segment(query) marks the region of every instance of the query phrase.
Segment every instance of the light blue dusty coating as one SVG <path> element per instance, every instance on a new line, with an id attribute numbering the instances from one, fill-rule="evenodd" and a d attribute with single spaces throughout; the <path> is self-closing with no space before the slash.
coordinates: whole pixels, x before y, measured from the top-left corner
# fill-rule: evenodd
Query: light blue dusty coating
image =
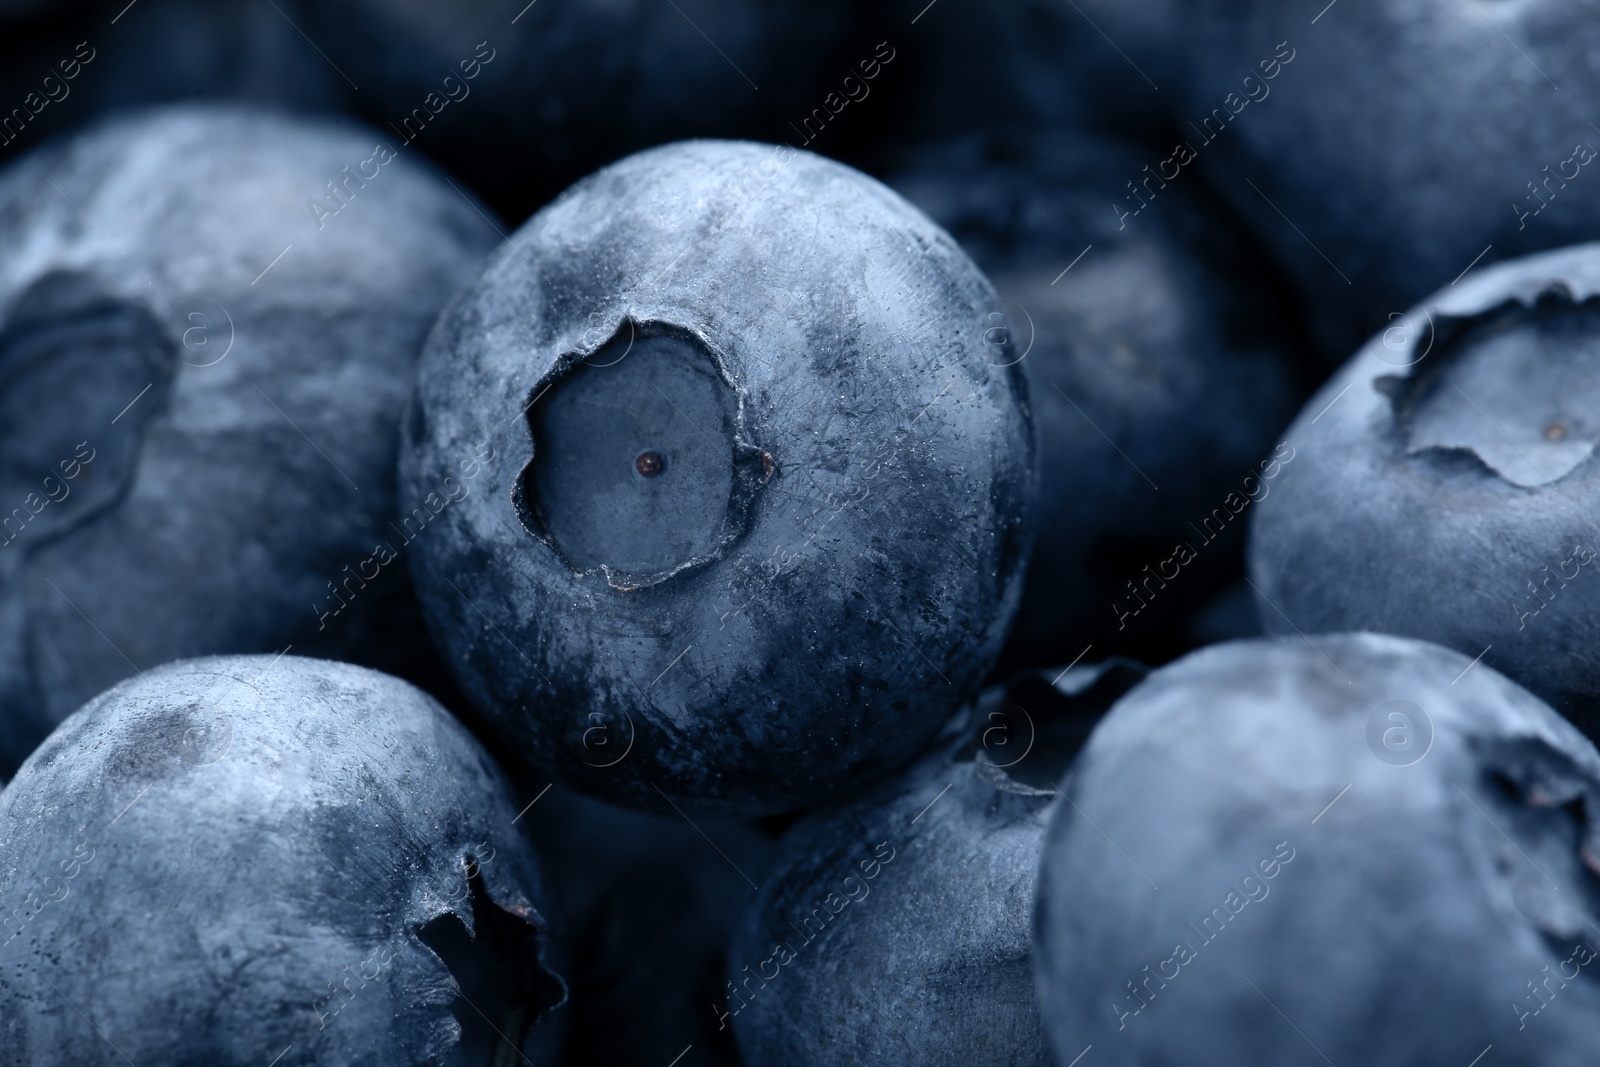
<path id="1" fill-rule="evenodd" d="M 30 287 L 54 273 L 157 325 L 173 374 L 133 404 L 141 382 L 130 386 L 118 430 L 145 419 L 136 452 L 118 458 L 105 451 L 110 416 L 69 436 L 99 450 L 100 467 L 128 472 L 110 506 L 66 520 L 86 494 L 47 506 L 53 534 L 29 528 L 0 550 L 0 761 L 15 766 L 49 729 L 90 696 L 135 671 L 181 656 L 296 648 L 365 659 L 383 651 L 363 645 L 364 627 L 399 610 L 372 590 L 337 617 L 322 622 L 319 611 L 340 608 L 327 584 L 357 572 L 380 540 L 402 547 L 391 527 L 397 431 L 417 353 L 434 315 L 497 237 L 477 208 L 413 156 L 375 160 L 382 133 L 230 106 L 182 106 L 119 117 L 39 149 L 8 167 L 0 181 L 0 331 L 34 305 Z M 344 207 L 325 184 L 346 181 L 349 167 Z M 0 516 L 26 505 L 22 496 L 0 502 Z"/>
<path id="2" fill-rule="evenodd" d="M 1035 489 L 1029 417 L 1021 376 L 991 357 L 987 315 L 998 306 L 992 287 L 945 233 L 892 192 L 849 168 L 780 146 L 704 140 L 642 152 L 589 177 L 527 223 L 444 315 L 428 342 L 402 464 L 405 515 L 438 526 L 416 545 L 413 569 L 434 630 L 469 695 L 497 731 L 533 763 L 581 788 L 632 804 L 662 805 L 661 795 L 752 814 L 807 804 L 908 758 L 980 681 L 995 659 L 1019 597 Z M 523 411 L 560 368 L 634 326 L 661 322 L 699 338 L 740 396 L 743 439 L 772 458 L 772 478 L 755 492 L 747 531 L 713 559 L 644 588 L 616 588 L 603 573 L 576 574 L 521 524 L 511 494 L 533 448 Z M 462 475 L 482 456 L 491 456 L 464 497 Z"/>
<path id="3" fill-rule="evenodd" d="M 467 731 L 431 698 L 399 680 L 359 667 L 291 656 L 205 658 L 164 666 L 109 690 L 63 723 L 0 796 L 5 862 L 0 878 L 5 927 L 0 946 L 0 1061 L 31 1064 L 226 1063 L 333 1064 L 448 1063 L 460 1028 L 451 1012 L 457 989 L 443 962 L 417 938 L 418 928 L 447 913 L 474 929 L 467 875 L 469 856 L 495 905 L 542 929 L 537 861 L 511 824 L 519 809 L 501 773 Z"/>
<path id="4" fill-rule="evenodd" d="M 1271 639 L 1212 646 L 1159 671 L 1124 697 L 1098 727 L 1061 787 L 1075 806 L 1058 807 L 1045 844 L 1038 907 L 1038 990 L 1056 1061 L 1065 1064 L 1092 1043 L 1095 1062 L 1114 1067 L 1233 1064 L 1467 1064 L 1491 1043 L 1498 1063 L 1556 1065 L 1591 1063 L 1600 1006 L 1592 959 L 1569 965 L 1540 1001 L 1527 986 L 1556 972 L 1578 944 L 1597 945 L 1594 821 L 1600 810 L 1600 753 L 1547 705 L 1485 665 L 1437 646 L 1395 637 L 1359 634 Z M 1397 699 L 1414 705 L 1409 726 L 1381 711 L 1374 743 L 1372 712 Z M 1405 740 L 1391 729 L 1411 729 L 1420 746 L 1400 758 Z M 1420 745 L 1425 714 L 1432 745 Z"/>
<path id="5" fill-rule="evenodd" d="M 1532 487 L 1514 484 L 1467 448 L 1416 448 L 1384 380 L 1428 375 L 1451 357 L 1450 331 L 1460 322 L 1508 304 L 1531 308 L 1544 296 L 1563 307 L 1600 297 L 1600 245 L 1585 245 L 1479 270 L 1434 295 L 1375 337 L 1312 398 L 1285 436 L 1295 455 L 1253 518 L 1249 554 L 1251 575 L 1264 599 L 1259 614 L 1270 633 L 1368 629 L 1429 639 L 1491 664 L 1551 702 L 1588 732 L 1595 730 L 1594 697 L 1600 690 L 1600 582 L 1573 555 L 1578 548 L 1600 551 L 1594 504 L 1600 497 L 1600 467 L 1590 457 L 1553 482 Z M 1491 425 L 1484 433 L 1498 441 L 1500 433 Z M 1482 395 L 1474 401 L 1480 409 L 1492 400 Z"/>
<path id="6" fill-rule="evenodd" d="M 786 1067 L 820 1063 L 962 1063 L 1042 1065 L 1049 1061 L 1033 984 L 1033 910 L 1044 831 L 1059 799 L 1053 783 L 1107 705 L 1147 672 L 1136 664 L 1120 660 L 1025 675 L 987 691 L 949 722 L 938 744 L 908 771 L 855 801 L 811 814 L 784 834 L 776 863 L 761 878 L 761 890 L 745 911 L 731 950 L 724 987 L 712 1008 L 720 1024 L 731 1026 L 750 1067 Z"/>

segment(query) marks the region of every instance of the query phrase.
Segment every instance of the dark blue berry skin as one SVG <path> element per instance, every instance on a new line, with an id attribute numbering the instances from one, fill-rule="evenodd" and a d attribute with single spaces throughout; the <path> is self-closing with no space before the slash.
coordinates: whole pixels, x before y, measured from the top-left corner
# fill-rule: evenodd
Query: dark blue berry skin
<path id="1" fill-rule="evenodd" d="M 1037 992 L 1057 1064 L 1085 1053 L 1110 1067 L 1268 1063 L 1468 1064 L 1492 1045 L 1495 1062 L 1530 1066 L 1589 1063 L 1600 1005 L 1594 967 L 1600 909 L 1600 752 L 1548 706 L 1489 667 L 1433 644 L 1383 635 L 1316 635 L 1212 645 L 1158 671 L 1120 700 L 1098 726 L 1065 779 L 1043 850 L 1037 912 Z"/>
<path id="2" fill-rule="evenodd" d="M 0 175 L 0 730 L 0 770 L 11 770 L 60 720 L 95 693 L 138 671 L 181 656 L 295 649 L 420 673 L 429 656 L 392 526 L 399 427 L 418 352 L 433 315 L 497 238 L 477 208 L 413 159 L 375 155 L 382 133 L 296 120 L 239 107 L 196 106 L 154 110 L 107 121 L 20 159 Z M 342 203 L 324 184 L 347 181 Z"/>
<path id="3" fill-rule="evenodd" d="M 950 231 L 995 284 L 1005 309 L 993 328 L 1009 332 L 1029 388 L 1040 455 L 1041 507 L 1038 545 L 1002 670 L 1070 661 L 1092 644 L 1095 658 L 1116 653 L 1168 659 L 1186 618 L 1242 567 L 1245 520 L 1238 514 L 1272 491 L 1262 467 L 1305 392 L 1300 381 L 1306 343 L 1282 290 L 1260 268 L 1260 258 L 1196 181 L 1174 182 L 1147 206 L 1120 219 L 1113 207 L 1120 184 L 1138 175 L 1147 153 L 1129 142 L 1081 134 L 1031 132 L 1026 138 L 967 138 L 924 150 L 890 178 L 890 183 Z"/>
<path id="4" fill-rule="evenodd" d="M 1545 699 L 1595 737 L 1600 671 L 1593 649 L 1600 637 L 1600 589 L 1589 572 L 1600 538 L 1594 519 L 1600 473 L 1590 454 L 1600 432 L 1593 414 L 1599 368 L 1593 354 L 1600 327 L 1591 302 L 1600 292 L 1600 246 L 1586 245 L 1481 269 L 1429 298 L 1376 336 L 1312 398 L 1286 436 L 1296 456 L 1253 518 L 1249 556 L 1262 622 L 1270 632 L 1368 629 L 1429 639 L 1491 664 Z"/>
<path id="5" fill-rule="evenodd" d="M 987 328 L 996 299 L 989 283 L 943 231 L 889 190 L 843 166 L 785 148 L 733 142 L 686 142 L 633 156 L 586 179 L 526 224 L 443 316 L 428 342 L 402 460 L 403 521 L 430 524 L 413 548 L 413 570 L 433 631 L 465 692 L 507 748 L 573 786 L 616 801 L 665 809 L 667 799 L 749 815 L 809 805 L 906 762 L 992 668 L 1019 597 L 1036 493 L 1025 384 Z M 595 493 L 574 492 L 565 463 L 593 472 Z M 460 495 L 467 470 L 479 471 L 471 493 Z"/>
<path id="6" fill-rule="evenodd" d="M 963 1063 L 1044 1065 L 1050 1062 L 1032 985 L 1033 899 L 1048 813 L 1059 803 L 1054 783 L 1101 713 L 1146 672 L 1126 660 L 1023 675 L 988 691 L 950 722 L 936 746 L 903 774 L 855 801 L 809 814 L 788 831 L 732 943 L 725 983 L 709 1011 L 731 1028 L 750 1067 L 787 1067 L 818 1063 Z"/>
<path id="7" fill-rule="evenodd" d="M 551 1050 L 563 985 L 551 970 L 537 860 L 513 824 L 519 805 L 492 759 L 438 703 L 401 681 L 363 668 L 291 656 L 210 657 L 162 666 L 100 695 L 60 726 L 0 795 L 0 832 L 7 861 L 0 875 L 0 1062 L 44 1065 L 137 1063 L 325 1065 L 488 1064 Z"/>
<path id="8" fill-rule="evenodd" d="M 1328 356 L 1339 360 L 1401 313 L 1469 268 L 1600 237 L 1600 203 L 1591 190 L 1594 153 L 1600 146 L 1587 103 L 1596 92 L 1600 23 L 1586 10 L 1551 0 L 1461 13 L 1451 2 L 1399 0 L 1325 8 L 1327 0 L 1197 0 L 1189 15 L 1188 75 L 1177 136 L 1198 150 L 1209 177 L 1259 233 L 1303 293 Z"/>

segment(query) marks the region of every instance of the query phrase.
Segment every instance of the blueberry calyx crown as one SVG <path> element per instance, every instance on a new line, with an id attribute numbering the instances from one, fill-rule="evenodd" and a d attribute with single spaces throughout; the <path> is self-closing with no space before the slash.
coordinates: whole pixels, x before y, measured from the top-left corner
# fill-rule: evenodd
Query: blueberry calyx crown
<path id="1" fill-rule="evenodd" d="M 1576 300 L 1567 288 L 1558 284 L 1543 291 L 1532 302 L 1517 298 L 1498 302 L 1473 315 L 1440 316 L 1427 332 L 1427 344 L 1408 366 L 1409 374 L 1380 376 L 1372 384 L 1391 399 L 1396 424 L 1409 454 L 1454 453 L 1470 456 L 1505 481 L 1527 490 L 1559 482 L 1590 458 L 1600 439 L 1600 361 L 1600 299 Z"/>
<path id="2" fill-rule="evenodd" d="M 720 558 L 748 529 L 756 496 L 772 475 L 772 456 L 744 440 L 744 403 L 719 354 L 700 336 L 669 323 L 628 321 L 592 351 L 568 353 L 534 386 L 526 415 L 534 450 L 513 491 L 513 502 L 524 528 L 579 574 L 602 573 L 613 588 L 629 590 L 652 585 Z"/>

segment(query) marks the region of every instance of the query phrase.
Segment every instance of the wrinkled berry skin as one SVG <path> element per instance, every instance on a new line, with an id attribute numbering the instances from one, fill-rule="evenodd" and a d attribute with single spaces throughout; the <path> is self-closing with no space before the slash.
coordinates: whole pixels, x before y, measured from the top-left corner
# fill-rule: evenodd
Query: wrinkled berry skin
<path id="1" fill-rule="evenodd" d="M 398 432 L 418 353 L 433 316 L 497 237 L 479 210 L 413 159 L 374 157 L 383 135 L 228 106 L 155 109 L 106 122 L 34 152 L 0 173 L 0 770 L 13 769 L 52 727 L 92 695 L 139 670 L 182 656 L 297 650 L 414 672 L 428 655 L 392 526 Z M 349 181 L 342 207 L 324 185 Z"/>
<path id="2" fill-rule="evenodd" d="M 1236 515 L 1272 491 L 1261 467 L 1304 394 L 1297 369 L 1305 342 L 1283 293 L 1259 270 L 1260 259 L 1196 182 L 1174 185 L 1138 216 L 1118 221 L 1104 194 L 1142 166 L 1143 150 L 1111 138 L 1032 132 L 1025 140 L 964 139 L 928 149 L 889 181 L 948 230 L 994 282 L 1005 308 L 995 327 L 1009 332 L 1033 405 L 1041 472 L 1039 539 L 1002 669 L 1069 661 L 1092 643 L 1097 653 L 1156 655 L 1174 644 L 1184 619 L 1242 568 L 1245 522 Z"/>
<path id="3" fill-rule="evenodd" d="M 363 668 L 289 655 L 195 659 L 160 667 L 103 694 L 66 721 L 26 763 L 0 799 L 6 867 L 0 874 L 5 932 L 0 950 L 0 1061 L 42 1065 L 267 1063 L 286 1065 L 497 1063 L 503 1043 L 473 1006 L 533 1058 L 553 1034 L 548 1013 L 562 997 L 562 983 L 547 968 L 537 861 L 512 824 L 519 807 L 497 767 L 463 727 L 432 699 L 401 681 Z"/>
<path id="4" fill-rule="evenodd" d="M 809 814 L 787 832 L 759 893 L 744 915 L 730 952 L 726 983 L 710 1011 L 733 1030 L 750 1067 L 791 1067 L 819 1063 L 963 1063 L 1041 1065 L 1050 1063 L 1032 984 L 1032 912 L 1039 858 L 1048 817 L 1058 800 L 1054 783 L 1101 713 L 1146 672 L 1125 660 L 1021 676 L 988 691 L 950 722 L 939 743 L 907 772 L 852 803 Z"/>
<path id="5" fill-rule="evenodd" d="M 1448 284 L 1480 256 L 1479 265 L 1600 237 L 1600 204 L 1592 171 L 1599 142 L 1588 105 L 1600 84 L 1592 58 L 1600 48 L 1600 23 L 1587 8 L 1552 0 L 1478 8 L 1437 0 L 1387 0 L 1322 10 L 1326 1 L 1196 0 L 1189 16 L 1189 74 L 1177 137 L 1195 149 L 1216 185 L 1254 226 L 1303 292 L 1329 356 L 1340 358 L 1432 291 Z"/>
<path id="6" fill-rule="evenodd" d="M 840 165 L 785 148 L 734 142 L 687 142 L 633 156 L 586 179 L 529 222 L 442 317 L 426 348 L 402 461 L 403 521 L 433 524 L 415 546 L 412 568 L 433 630 L 462 686 L 495 730 L 534 764 L 583 790 L 624 803 L 664 807 L 663 796 L 748 814 L 793 809 L 907 760 L 993 666 L 1020 593 L 1035 490 L 1025 384 L 989 330 L 994 290 L 946 234 L 889 190 Z M 622 508 L 664 507 L 620 522 L 549 456 L 571 455 L 580 466 L 614 441 L 635 444 L 593 468 Z M 637 467 L 658 437 L 680 442 L 658 481 Z M 452 503 L 465 471 L 481 467 L 479 489 Z M 542 425 L 552 435 L 544 458 L 533 447 Z M 659 529 L 685 542 L 645 544 Z"/>
<path id="7" fill-rule="evenodd" d="M 1600 468 L 1580 449 L 1597 439 L 1591 404 L 1595 371 L 1588 353 L 1600 326 L 1583 303 L 1600 295 L 1600 245 L 1584 245 L 1479 270 L 1428 299 L 1371 340 L 1310 402 L 1285 436 L 1296 454 L 1252 520 L 1249 567 L 1264 601 L 1258 611 L 1268 632 L 1368 629 L 1423 638 L 1478 656 L 1541 696 L 1594 737 L 1600 670 L 1593 651 L 1600 638 L 1600 590 L 1589 563 L 1600 544 L 1592 518 L 1600 492 Z M 1518 348 L 1491 348 L 1497 338 L 1565 319 L 1576 334 L 1540 333 Z"/>
<path id="8" fill-rule="evenodd" d="M 1044 847 L 1037 910 L 1039 999 L 1056 1062 L 1066 1064 L 1092 1043 L 1095 1061 L 1116 1067 L 1258 1063 L 1468 1064 L 1491 1044 L 1497 1062 L 1530 1066 L 1589 1063 L 1600 1004 L 1594 973 L 1597 906 L 1595 815 L 1600 814 L 1600 754 L 1567 722 L 1526 690 L 1464 655 L 1411 639 L 1357 633 L 1212 645 L 1161 670 L 1123 697 L 1099 725 L 1060 787 L 1071 801 L 1056 808 Z"/>

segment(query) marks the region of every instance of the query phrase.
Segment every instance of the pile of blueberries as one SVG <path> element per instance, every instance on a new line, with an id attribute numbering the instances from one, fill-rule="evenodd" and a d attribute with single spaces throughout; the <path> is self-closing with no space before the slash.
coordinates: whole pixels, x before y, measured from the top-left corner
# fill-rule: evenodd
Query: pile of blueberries
<path id="1" fill-rule="evenodd" d="M 1600 111 L 1600 12 L 1590 0 L 1453 5 L 1442 0 L 439 0 L 0 0 L 0 1067 L 998 1064 L 1037 1067 L 1591 1065 L 1600 1019 L 1600 415 Z"/>

